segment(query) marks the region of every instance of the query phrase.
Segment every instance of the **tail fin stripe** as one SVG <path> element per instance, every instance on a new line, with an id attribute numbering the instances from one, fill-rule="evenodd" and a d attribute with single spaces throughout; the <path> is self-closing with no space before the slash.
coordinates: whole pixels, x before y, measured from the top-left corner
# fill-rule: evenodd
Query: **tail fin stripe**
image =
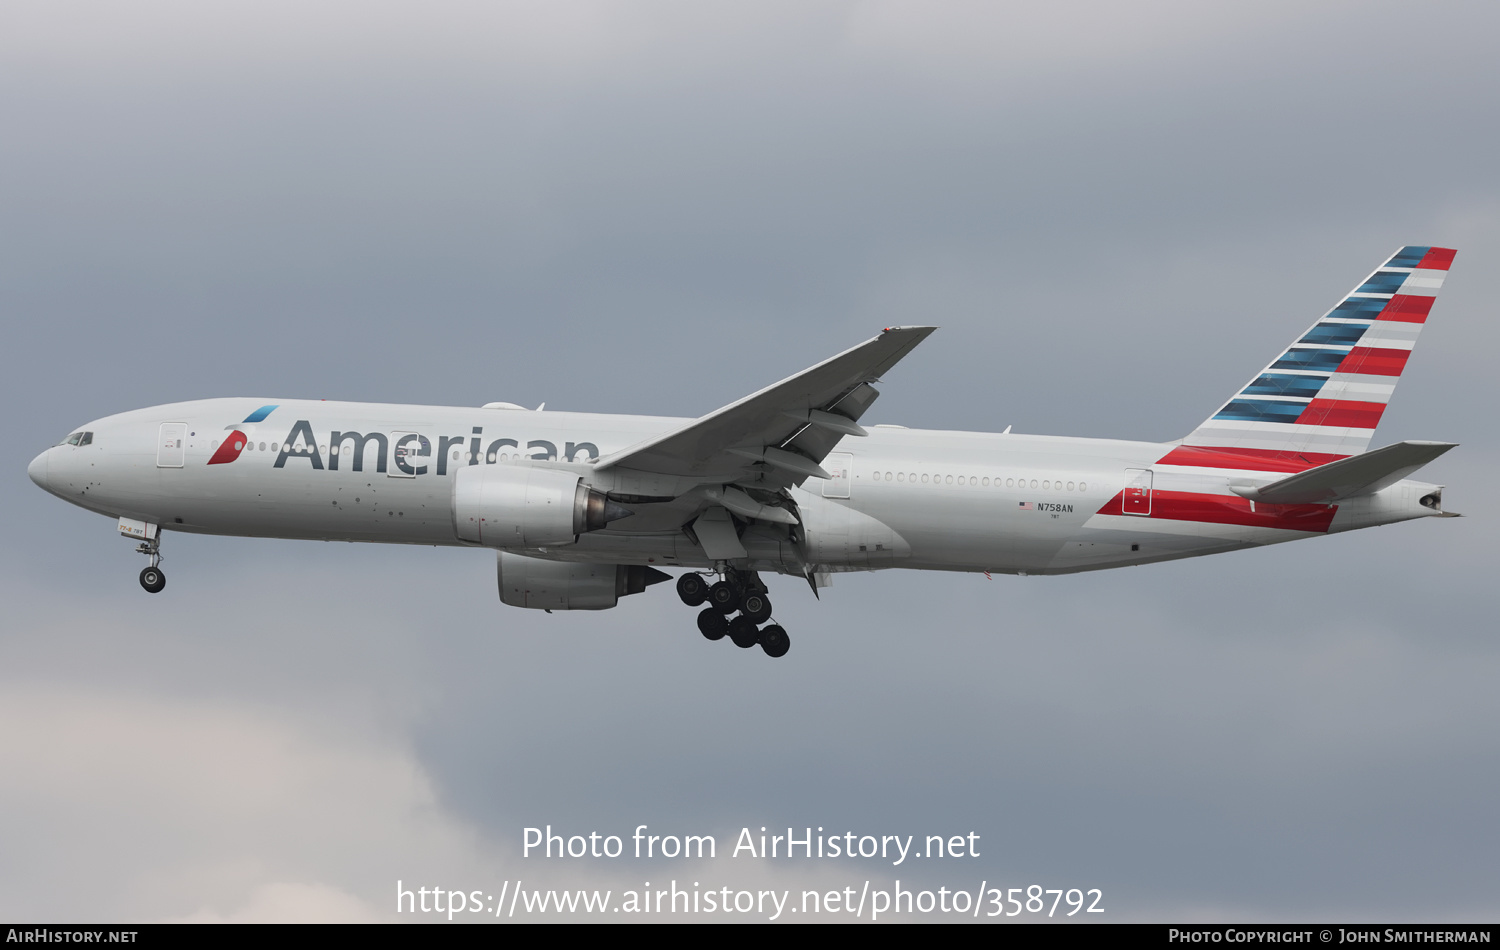
<path id="1" fill-rule="evenodd" d="M 1435 298 L 1431 296 L 1399 295 L 1391 300 L 1376 319 L 1378 320 L 1425 323 Z"/>
<path id="2" fill-rule="evenodd" d="M 1423 246 L 1407 246 L 1400 251 L 1387 262 L 1386 267 L 1415 267 L 1420 265 L 1434 248 Z M 1449 252 L 1449 261 L 1452 257 L 1452 252 Z"/>
<path id="3" fill-rule="evenodd" d="M 1319 394 L 1317 398 L 1369 402 L 1388 403 L 1394 390 L 1397 379 L 1390 376 L 1384 377 L 1372 375 L 1340 375 L 1333 376 Z"/>
<path id="4" fill-rule="evenodd" d="M 1373 325 L 1360 342 L 1360 347 L 1373 348 L 1390 348 L 1412 350 L 1421 330 L 1421 325 L 1392 321 L 1385 321 Z"/>
<path id="5" fill-rule="evenodd" d="M 1387 301 L 1382 299 L 1349 297 L 1336 306 L 1330 313 L 1353 317 L 1369 313 L 1369 319 L 1376 319 L 1378 315 L 1387 306 Z"/>
<path id="6" fill-rule="evenodd" d="M 1375 430 L 1386 407 L 1383 403 L 1361 402 L 1315 398 L 1308 405 L 1300 418 L 1295 420 L 1298 424 Z"/>
<path id="7" fill-rule="evenodd" d="M 1259 422 L 1296 423 L 1300 422 L 1308 404 L 1308 400 L 1284 401 L 1238 398 L 1233 400 L 1217 413 L 1214 419 Z"/>
<path id="8" fill-rule="evenodd" d="M 1381 270 L 1375 273 L 1363 284 L 1353 292 L 1359 294 L 1383 294 L 1387 295 L 1396 293 L 1409 276 L 1408 272 L 1386 271 Z"/>
<path id="9" fill-rule="evenodd" d="M 1434 247 L 1428 249 L 1421 262 L 1415 266 L 1422 268 L 1428 268 L 1443 271 L 1449 270 L 1456 253 L 1455 249 L 1438 248 Z"/>
<path id="10" fill-rule="evenodd" d="M 1349 351 L 1343 349 L 1331 350 L 1294 348 L 1290 349 L 1268 368 L 1272 370 L 1283 369 L 1322 371 L 1336 371 Z"/>
<path id="11" fill-rule="evenodd" d="M 1367 322 L 1321 322 L 1315 326 L 1298 342 L 1302 344 L 1346 345 L 1354 345 L 1365 334 L 1369 326 Z"/>
<path id="12" fill-rule="evenodd" d="M 1325 383 L 1330 377 L 1326 375 L 1296 375 L 1276 373 L 1264 373 L 1243 390 L 1242 396 L 1280 396 L 1310 399 L 1321 391 Z"/>
<path id="13" fill-rule="evenodd" d="M 1393 377 L 1400 376 L 1411 353 L 1409 349 L 1355 347 L 1348 355 L 1338 369 L 1341 374 L 1386 376 Z"/>
<path id="14" fill-rule="evenodd" d="M 1424 269 L 1418 269 L 1412 271 L 1401 287 L 1400 294 L 1410 296 L 1426 296 L 1435 297 L 1440 291 L 1447 272 Z"/>

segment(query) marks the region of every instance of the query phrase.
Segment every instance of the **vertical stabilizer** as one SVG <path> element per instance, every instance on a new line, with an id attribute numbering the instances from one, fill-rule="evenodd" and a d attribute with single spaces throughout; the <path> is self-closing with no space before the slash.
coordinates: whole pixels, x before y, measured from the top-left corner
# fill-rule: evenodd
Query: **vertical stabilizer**
<path id="1" fill-rule="evenodd" d="M 1433 247 L 1405 246 L 1332 309 L 1205 422 L 1195 429 L 1171 455 L 1177 464 L 1213 464 L 1237 468 L 1300 469 L 1365 452 L 1454 258 L 1455 250 Z"/>

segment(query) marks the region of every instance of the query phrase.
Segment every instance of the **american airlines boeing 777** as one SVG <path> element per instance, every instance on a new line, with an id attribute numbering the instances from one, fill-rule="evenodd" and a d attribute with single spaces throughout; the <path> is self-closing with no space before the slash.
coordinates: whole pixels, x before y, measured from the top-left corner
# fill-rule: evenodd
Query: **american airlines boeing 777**
<path id="1" fill-rule="evenodd" d="M 71 503 L 111 517 L 150 559 L 139 580 L 153 594 L 164 588 L 160 549 L 165 531 L 264 537 L 470 546 L 497 550 L 500 600 L 509 605 L 547 610 L 608 608 L 681 570 L 675 587 L 705 636 L 782 657 L 789 649 L 788 633 L 775 622 L 762 572 L 801 576 L 817 591 L 837 572 L 898 568 L 1024 574 L 1062 574 L 1216 553 L 1424 517 L 1443 516 L 1442 487 L 1406 477 L 1451 448 L 1452 443 L 1407 441 L 1368 451 L 1369 443 L 1454 257 L 1452 249 L 1408 246 L 1390 258 L 1183 440 L 1164 443 L 861 426 L 881 378 L 935 328 L 898 326 L 787 379 L 697 419 L 526 410 L 508 402 L 471 408 L 254 398 L 218 398 L 153 407 L 98 419 L 35 458 L 27 471 L 36 484 Z"/>

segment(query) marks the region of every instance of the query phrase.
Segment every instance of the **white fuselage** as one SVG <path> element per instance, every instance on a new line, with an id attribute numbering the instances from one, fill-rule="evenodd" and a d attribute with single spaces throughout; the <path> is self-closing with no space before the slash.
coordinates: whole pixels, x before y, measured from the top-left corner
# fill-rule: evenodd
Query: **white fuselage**
<path id="1" fill-rule="evenodd" d="M 56 445 L 32 462 L 29 474 L 48 491 L 89 510 L 179 531 L 220 535 L 467 546 L 455 533 L 452 484 L 457 471 L 472 465 L 547 465 L 579 472 L 586 484 L 638 500 L 625 502 L 636 514 L 562 545 L 515 551 L 558 560 L 712 568 L 713 562 L 683 526 L 705 505 L 714 484 L 662 486 L 614 469 L 592 478 L 589 462 L 680 426 L 688 420 L 664 417 L 293 400 L 211 399 L 136 410 L 91 422 L 89 445 Z M 799 573 L 899 568 L 1062 574 L 1211 553 L 1436 514 L 1418 500 L 1437 486 L 1408 480 L 1340 505 L 1253 505 L 1227 489 L 1232 479 L 1275 479 L 1280 475 L 1162 463 L 1176 444 L 913 429 L 875 426 L 866 438 L 845 437 L 824 463 L 833 480 L 808 479 L 794 494 L 801 525 L 753 523 L 742 527 L 746 569 Z M 235 423 L 263 403 L 277 407 L 263 422 Z M 229 438 L 248 443 L 233 459 L 222 459 Z M 1144 494 L 1122 503 L 1123 492 L 1144 479 Z"/>

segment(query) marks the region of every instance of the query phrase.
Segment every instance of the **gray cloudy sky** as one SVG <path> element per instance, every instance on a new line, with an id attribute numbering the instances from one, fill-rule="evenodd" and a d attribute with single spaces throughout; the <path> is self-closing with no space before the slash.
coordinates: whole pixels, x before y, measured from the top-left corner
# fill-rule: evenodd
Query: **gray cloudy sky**
<path id="1" fill-rule="evenodd" d="M 17 450 L 0 479 L 13 531 L 0 559 L 0 918 L 39 920 L 388 919 L 397 878 L 471 891 L 509 879 L 622 889 L 649 879 L 795 887 L 886 882 L 1103 888 L 1109 920 L 1493 920 L 1500 834 L 1494 502 L 1496 329 L 1485 287 L 1500 251 L 1500 70 L 1493 53 L 1500 12 L 1487 3 L 315 3 L 7 3 L 0 11 L 0 269 L 7 443 Z M 1466 520 L 1410 524 L 1196 561 L 1055 579 L 894 574 L 845 576 L 817 603 L 799 580 L 772 579 L 772 595 L 795 646 L 779 663 L 702 640 L 668 588 L 600 614 L 538 615 L 500 606 L 484 552 L 169 536 L 166 593 L 141 594 L 138 558 L 109 522 L 40 493 L 23 474 L 32 455 L 84 421 L 127 408 L 224 394 L 476 405 L 494 399 L 582 410 L 701 414 L 899 322 L 943 327 L 889 376 L 871 422 L 1162 440 L 1180 437 L 1395 248 L 1408 243 L 1459 247 L 1455 269 L 1378 436 L 1463 442 L 1425 472 Z M 546 823 L 573 832 L 715 833 L 725 845 L 742 826 L 981 836 L 981 858 L 942 866 L 722 860 L 701 865 L 521 860 L 520 829 Z"/>

